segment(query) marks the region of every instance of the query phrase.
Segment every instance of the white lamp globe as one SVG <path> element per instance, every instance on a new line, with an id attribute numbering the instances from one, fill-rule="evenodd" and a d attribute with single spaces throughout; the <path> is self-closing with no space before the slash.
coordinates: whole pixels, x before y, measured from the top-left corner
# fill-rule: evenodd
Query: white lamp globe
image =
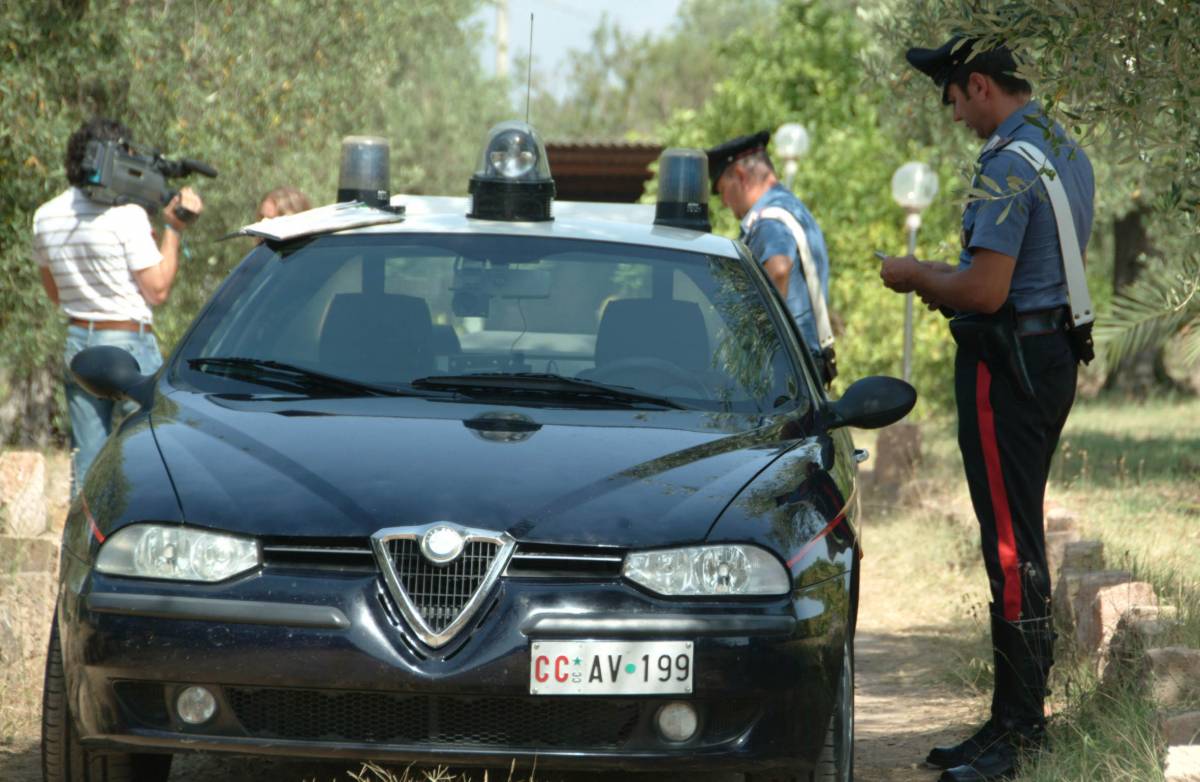
<path id="1" fill-rule="evenodd" d="M 801 157 L 808 151 L 810 144 L 809 134 L 802 124 L 796 123 L 787 123 L 780 126 L 775 132 L 773 139 L 776 155 L 785 160 L 795 160 Z"/>
<path id="2" fill-rule="evenodd" d="M 938 191 L 938 180 L 936 175 L 927 164 L 915 161 L 906 163 L 898 168 L 892 177 L 891 184 L 892 195 L 897 204 L 909 211 L 922 211 L 931 204 Z"/>

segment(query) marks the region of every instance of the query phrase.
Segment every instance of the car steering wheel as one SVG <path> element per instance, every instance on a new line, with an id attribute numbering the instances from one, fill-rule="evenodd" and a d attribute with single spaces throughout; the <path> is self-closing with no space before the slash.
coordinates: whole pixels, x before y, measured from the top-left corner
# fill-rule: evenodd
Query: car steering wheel
<path id="1" fill-rule="evenodd" d="M 643 373 L 655 375 L 667 382 L 657 385 L 658 389 L 665 389 L 673 385 L 683 385 L 698 392 L 700 396 L 707 399 L 711 396 L 709 389 L 694 373 L 668 360 L 655 357 L 628 357 L 608 362 L 602 366 L 597 366 L 586 374 L 589 379 L 605 383 L 618 384 L 621 379 Z M 662 393 L 657 390 L 653 393 Z"/>

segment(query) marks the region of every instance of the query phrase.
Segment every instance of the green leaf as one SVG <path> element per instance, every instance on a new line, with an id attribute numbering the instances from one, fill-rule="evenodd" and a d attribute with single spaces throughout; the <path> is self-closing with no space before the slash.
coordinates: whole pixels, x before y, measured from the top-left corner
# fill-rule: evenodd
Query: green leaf
<path id="1" fill-rule="evenodd" d="M 996 222 L 997 225 L 1003 223 L 1008 216 L 1011 209 L 1015 201 L 1010 200 L 1001 213 L 997 219 Z"/>
<path id="2" fill-rule="evenodd" d="M 998 194 L 1002 192 L 997 182 L 988 176 L 981 173 L 979 176 L 980 181 L 986 186 Z"/>
<path id="3" fill-rule="evenodd" d="M 1096 340 L 1107 352 L 1110 365 L 1115 365 L 1128 356 L 1147 350 L 1161 347 L 1171 338 L 1182 331 L 1200 329 L 1200 259 L 1175 256 L 1171 259 L 1149 265 L 1143 268 L 1137 280 L 1113 300 L 1112 311 L 1108 318 L 1097 322 L 1095 329 Z M 1197 357 L 1193 351 L 1188 360 L 1194 362 Z"/>

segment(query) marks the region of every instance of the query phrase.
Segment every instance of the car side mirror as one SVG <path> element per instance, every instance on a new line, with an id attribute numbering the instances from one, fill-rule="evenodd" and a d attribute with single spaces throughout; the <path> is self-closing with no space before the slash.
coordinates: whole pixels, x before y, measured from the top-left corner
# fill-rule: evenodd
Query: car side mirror
<path id="1" fill-rule="evenodd" d="M 130 399 L 145 408 L 152 399 L 153 375 L 142 375 L 136 358 L 127 351 L 118 347 L 101 345 L 85 349 L 74 356 L 70 363 L 70 371 L 81 386 L 91 394 L 100 398 L 114 400 Z"/>
<path id="2" fill-rule="evenodd" d="M 846 426 L 868 429 L 880 428 L 899 421 L 911 411 L 917 399 L 917 392 L 910 384 L 902 380 L 885 376 L 870 376 L 854 382 L 839 399 L 830 403 L 827 408 L 826 428 L 830 430 Z"/>

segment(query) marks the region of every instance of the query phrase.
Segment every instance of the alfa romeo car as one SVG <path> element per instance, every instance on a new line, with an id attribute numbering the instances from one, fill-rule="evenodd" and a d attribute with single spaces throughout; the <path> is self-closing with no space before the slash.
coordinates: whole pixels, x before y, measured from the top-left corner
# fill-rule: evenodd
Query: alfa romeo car
<path id="1" fill-rule="evenodd" d="M 705 160 L 699 151 L 667 150 L 660 166 L 660 203 L 643 207 L 557 202 L 543 144 L 530 126 L 507 122 L 490 131 L 467 198 L 388 196 L 377 143 L 346 143 L 338 204 L 249 226 L 244 232 L 262 239 L 217 291 L 157 374 L 143 377 L 130 353 L 102 346 L 80 352 L 70 369 L 95 394 L 139 403 L 103 448 L 71 508 L 63 537 L 61 582 L 46 672 L 43 754 L 47 780 L 164 780 L 174 753 L 196 752 L 453 764 L 640 770 L 734 770 L 756 779 L 851 779 L 853 742 L 853 648 L 859 566 L 855 489 L 856 453 L 846 426 L 881 427 L 904 416 L 916 400 L 911 386 L 887 377 L 864 378 L 830 400 L 779 296 L 741 243 L 708 232 Z"/>

